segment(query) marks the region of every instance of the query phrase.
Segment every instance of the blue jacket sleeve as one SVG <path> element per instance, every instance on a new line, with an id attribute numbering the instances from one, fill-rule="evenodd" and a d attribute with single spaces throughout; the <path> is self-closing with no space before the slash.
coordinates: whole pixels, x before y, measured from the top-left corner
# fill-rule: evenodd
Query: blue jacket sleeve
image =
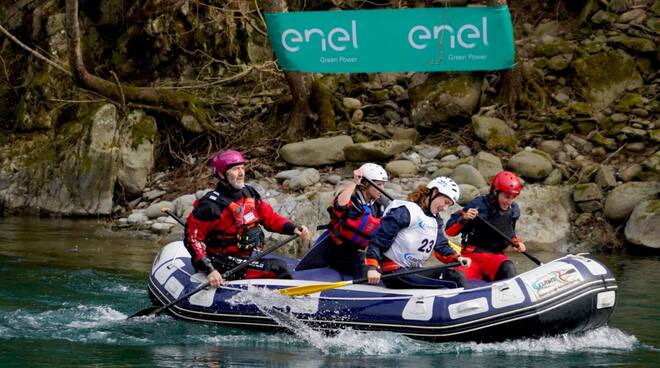
<path id="1" fill-rule="evenodd" d="M 410 214 L 408 210 L 404 205 L 390 210 L 382 219 L 379 227 L 374 233 L 373 237 L 370 241 L 366 253 L 366 258 L 365 262 L 367 266 L 378 268 L 382 257 L 383 253 L 389 250 L 400 230 L 409 226 L 410 222 Z"/>
<path id="2" fill-rule="evenodd" d="M 445 236 L 442 230 L 443 223 L 442 219 L 438 215 L 437 220 L 438 225 L 438 229 L 436 240 L 434 247 L 434 256 L 439 260 L 444 263 L 448 263 L 454 261 L 460 254 L 458 253 L 449 245 L 448 240 Z"/>

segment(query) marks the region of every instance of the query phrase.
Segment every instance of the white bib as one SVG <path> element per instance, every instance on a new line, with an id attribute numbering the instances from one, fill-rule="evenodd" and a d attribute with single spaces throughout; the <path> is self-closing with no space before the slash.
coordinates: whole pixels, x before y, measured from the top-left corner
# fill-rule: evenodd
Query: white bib
<path id="1" fill-rule="evenodd" d="M 410 214 L 410 223 L 408 227 L 399 231 L 390 249 L 383 254 L 396 263 L 400 266 L 408 268 L 417 268 L 422 267 L 431 254 L 434 248 L 438 230 L 438 223 L 434 217 L 427 216 L 419 206 L 412 202 L 399 200 L 395 200 L 389 204 L 384 213 L 385 217 L 390 210 L 404 206 L 407 208 Z"/>

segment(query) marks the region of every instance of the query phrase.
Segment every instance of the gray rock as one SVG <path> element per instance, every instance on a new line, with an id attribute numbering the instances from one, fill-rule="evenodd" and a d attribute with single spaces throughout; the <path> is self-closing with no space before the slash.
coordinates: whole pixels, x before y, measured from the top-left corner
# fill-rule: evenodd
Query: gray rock
<path id="1" fill-rule="evenodd" d="M 621 123 L 626 122 L 630 119 L 629 118 L 626 114 L 620 113 L 615 113 L 609 116 L 613 123 Z"/>
<path id="2" fill-rule="evenodd" d="M 380 161 L 388 159 L 408 149 L 412 146 L 412 141 L 408 140 L 398 140 L 390 139 L 388 140 L 381 140 L 349 145 L 344 148 L 344 155 L 346 160 L 359 162 L 374 161 Z"/>
<path id="3" fill-rule="evenodd" d="M 623 168 L 619 171 L 618 175 L 621 179 L 621 180 L 625 182 L 629 182 L 633 180 L 640 174 L 642 170 L 642 166 L 639 164 L 634 163 Z"/>
<path id="4" fill-rule="evenodd" d="M 169 223 L 165 223 L 158 222 L 151 224 L 151 231 L 158 234 L 166 234 L 170 232 L 170 231 L 174 226 L 174 224 Z"/>
<path id="5" fill-rule="evenodd" d="M 181 125 L 188 131 L 194 133 L 200 133 L 204 132 L 205 129 L 199 122 L 195 117 L 189 114 L 186 114 L 181 117 Z"/>
<path id="6" fill-rule="evenodd" d="M 574 79 L 574 82 L 588 102 L 595 110 L 599 111 L 607 107 L 611 103 L 628 90 L 636 89 L 643 85 L 643 81 L 641 76 L 637 69 L 635 59 L 628 54 L 621 50 L 617 49 L 579 58 L 571 64 L 576 73 L 577 78 Z M 608 73 L 603 73 L 600 72 L 602 65 L 608 65 Z"/>
<path id="7" fill-rule="evenodd" d="M 616 181 L 613 170 L 610 166 L 606 165 L 600 165 L 598 170 L 596 174 L 596 183 L 602 188 L 610 188 L 616 186 Z"/>
<path id="8" fill-rule="evenodd" d="M 283 159 L 290 164 L 304 166 L 317 166 L 333 164 L 345 161 L 344 148 L 353 144 L 351 136 L 341 135 L 336 137 L 326 138 L 320 138 L 308 140 L 301 142 L 292 143 L 285 145 L 280 149 L 280 153 Z"/>
<path id="9" fill-rule="evenodd" d="M 497 118 L 475 115 L 472 118 L 472 125 L 476 135 L 483 141 L 486 142 L 487 147 L 491 149 L 497 149 L 501 148 L 506 149 L 511 149 L 517 145 L 517 139 L 514 131 L 502 120 Z"/>
<path id="10" fill-rule="evenodd" d="M 172 201 L 172 205 L 174 209 L 174 213 L 178 216 L 182 218 L 187 209 L 192 207 L 196 199 L 195 194 L 189 194 L 187 195 L 183 195 L 179 197 Z"/>
<path id="11" fill-rule="evenodd" d="M 589 200 L 591 201 L 586 201 L 577 203 L 577 204 L 579 208 L 582 212 L 592 213 L 598 211 L 602 209 L 602 205 L 601 201 L 597 200 Z"/>
<path id="12" fill-rule="evenodd" d="M 537 179 L 543 179 L 549 175 L 553 168 L 552 162 L 542 154 L 536 152 L 522 151 L 515 155 L 510 159 L 508 164 L 512 169 L 520 175 L 526 178 Z"/>
<path id="13" fill-rule="evenodd" d="M 411 118 L 416 125 L 424 127 L 431 127 L 437 124 L 444 123 L 455 117 L 467 117 L 473 112 L 479 101 L 483 78 L 476 75 L 467 73 L 458 75 L 449 75 L 441 73 L 431 73 L 427 80 L 418 87 L 409 87 L 411 98 Z"/>
<path id="14" fill-rule="evenodd" d="M 480 195 L 480 194 L 479 190 L 475 187 L 469 184 L 459 184 L 460 196 L 458 202 L 461 206 L 466 204 L 475 198 Z"/>
<path id="15" fill-rule="evenodd" d="M 584 184 L 578 184 L 574 186 L 573 197 L 574 202 L 582 202 L 594 200 L 599 200 L 603 199 L 603 195 L 599 186 L 594 183 L 588 183 Z"/>
<path id="16" fill-rule="evenodd" d="M 495 175 L 499 172 L 503 170 L 503 167 L 500 158 L 494 155 L 484 151 L 480 151 L 474 158 L 472 164 L 481 174 L 487 183 L 489 183 Z"/>
<path id="17" fill-rule="evenodd" d="M 293 169 L 289 170 L 285 170 L 277 173 L 274 178 L 279 181 L 282 181 L 289 180 L 301 174 L 301 170 L 296 169 Z"/>
<path id="18" fill-rule="evenodd" d="M 571 198 L 571 188 L 567 186 L 544 186 L 536 184 L 524 185 L 520 195 L 516 200 L 522 211 L 522 215 L 516 227 L 517 235 L 523 239 L 528 247 L 535 250 L 556 251 L 566 244 L 570 237 L 571 223 L 571 216 L 575 212 L 574 203 Z"/>
<path id="19" fill-rule="evenodd" d="M 348 97 L 344 97 L 342 102 L 344 107 L 350 110 L 361 109 L 362 105 L 361 101 L 355 98 Z"/>
<path id="20" fill-rule="evenodd" d="M 544 180 L 543 183 L 544 185 L 555 186 L 561 184 L 563 175 L 560 169 L 554 168 L 551 172 Z"/>
<path id="21" fill-rule="evenodd" d="M 142 197 L 147 201 L 152 201 L 166 194 L 167 192 L 157 189 L 153 189 L 155 190 L 150 190 L 144 193 L 143 193 Z"/>
<path id="22" fill-rule="evenodd" d="M 392 139 L 397 140 L 409 140 L 414 143 L 418 142 L 420 138 L 420 134 L 416 129 L 412 128 L 400 128 L 396 127 L 398 128 L 387 129 L 392 135 Z"/>
<path id="23" fill-rule="evenodd" d="M 470 165 L 462 164 L 457 166 L 452 173 L 451 178 L 455 180 L 459 184 L 468 184 L 478 189 L 488 185 L 484 179 L 482 175 L 477 169 Z"/>
<path id="24" fill-rule="evenodd" d="M 160 211 L 165 208 L 169 209 L 171 212 L 173 209 L 173 203 L 169 201 L 160 201 L 153 204 L 144 210 L 144 215 L 151 219 L 155 219 L 164 215 L 164 213 Z"/>
<path id="25" fill-rule="evenodd" d="M 424 144 L 425 145 L 417 145 L 413 146 L 413 149 L 419 154 L 424 157 L 428 159 L 435 159 L 438 155 L 440 153 L 441 149 L 440 147 L 428 145 Z"/>
<path id="26" fill-rule="evenodd" d="M 456 151 L 459 156 L 459 157 L 463 158 L 468 157 L 472 155 L 472 151 L 469 146 L 464 145 L 460 145 L 456 147 Z"/>
<path id="27" fill-rule="evenodd" d="M 655 173 L 656 174 L 660 174 L 660 151 L 657 151 L 645 159 L 642 163 L 642 166 L 647 169 Z M 658 180 L 657 176 L 656 175 L 656 180 Z"/>
<path id="28" fill-rule="evenodd" d="M 325 180 L 329 183 L 335 185 L 341 182 L 341 176 L 333 174 L 334 175 L 328 175 Z"/>
<path id="29" fill-rule="evenodd" d="M 393 177 L 411 177 L 417 174 L 418 170 L 417 166 L 412 162 L 408 160 L 397 160 L 388 162 L 385 168 L 389 174 Z"/>
<path id="30" fill-rule="evenodd" d="M 617 221 L 624 220 L 641 201 L 654 199 L 660 191 L 660 182 L 630 182 L 621 185 L 613 189 L 608 195 L 605 202 L 604 211 L 607 218 Z"/>
<path id="31" fill-rule="evenodd" d="M 624 232 L 626 240 L 634 244 L 640 245 L 656 249 L 660 249 L 660 200 L 656 199 L 642 202 L 637 205 L 632 212 L 626 224 Z"/>
<path id="32" fill-rule="evenodd" d="M 118 164 L 117 179 L 125 192 L 131 195 L 135 195 L 141 193 L 147 184 L 148 177 L 155 165 L 155 143 L 158 136 L 158 132 L 155 119 L 146 115 L 142 110 L 137 110 L 130 113 L 127 118 L 126 127 L 122 129 L 121 140 L 120 155 Z"/>
<path id="33" fill-rule="evenodd" d="M 552 97 L 555 101 L 562 105 L 563 105 L 567 104 L 570 100 L 570 97 L 566 94 L 562 92 L 558 92 L 554 94 L 553 93 Z"/>
<path id="34" fill-rule="evenodd" d="M 320 174 L 315 168 L 309 168 L 304 170 L 297 176 L 293 178 L 288 181 L 288 186 L 293 190 L 298 190 L 315 184 L 320 181 Z"/>
<path id="35" fill-rule="evenodd" d="M 140 212 L 136 212 L 128 216 L 127 221 L 130 224 L 145 224 L 149 219 L 144 213 Z"/>
<path id="36" fill-rule="evenodd" d="M 545 140 L 540 143 L 538 148 L 542 151 L 543 151 L 551 155 L 553 155 L 561 151 L 563 146 L 562 142 L 558 140 Z"/>
<path id="37" fill-rule="evenodd" d="M 359 122 L 363 120 L 364 114 L 363 110 L 359 109 L 355 109 L 357 110 L 354 110 L 351 117 L 351 121 L 355 122 Z"/>

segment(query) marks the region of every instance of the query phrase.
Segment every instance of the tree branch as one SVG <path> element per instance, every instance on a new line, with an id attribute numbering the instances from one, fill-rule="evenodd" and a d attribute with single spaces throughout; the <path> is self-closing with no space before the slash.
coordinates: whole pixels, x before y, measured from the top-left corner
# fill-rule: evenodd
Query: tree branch
<path id="1" fill-rule="evenodd" d="M 39 59 L 45 62 L 54 67 L 60 71 L 70 76 L 72 76 L 71 72 L 62 66 L 44 56 L 37 51 L 31 48 L 20 41 L 1 25 L 0 26 L 0 32 L 4 33 L 7 37 L 13 41 L 21 47 Z"/>

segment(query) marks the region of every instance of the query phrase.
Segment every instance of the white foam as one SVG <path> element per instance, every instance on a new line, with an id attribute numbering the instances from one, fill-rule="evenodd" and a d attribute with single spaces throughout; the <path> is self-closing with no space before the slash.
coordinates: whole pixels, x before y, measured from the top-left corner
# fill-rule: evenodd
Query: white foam
<path id="1" fill-rule="evenodd" d="M 478 343 L 474 342 L 460 343 L 432 343 L 410 339 L 402 335 L 388 332 L 366 332 L 349 329 L 343 329 L 332 335 L 328 335 L 305 324 L 286 308 L 294 303 L 309 303 L 311 298 L 290 298 L 263 288 L 249 287 L 246 291 L 237 294 L 229 300 L 230 304 L 254 304 L 266 315 L 288 329 L 301 339 L 301 342 L 310 344 L 324 353 L 355 355 L 378 355 L 401 354 L 407 355 L 419 352 L 454 353 L 490 353 L 495 352 L 507 354 L 558 353 L 622 351 L 631 351 L 640 346 L 638 339 L 615 328 L 604 327 L 581 334 L 564 334 L 559 336 L 513 340 L 495 343 Z"/>

